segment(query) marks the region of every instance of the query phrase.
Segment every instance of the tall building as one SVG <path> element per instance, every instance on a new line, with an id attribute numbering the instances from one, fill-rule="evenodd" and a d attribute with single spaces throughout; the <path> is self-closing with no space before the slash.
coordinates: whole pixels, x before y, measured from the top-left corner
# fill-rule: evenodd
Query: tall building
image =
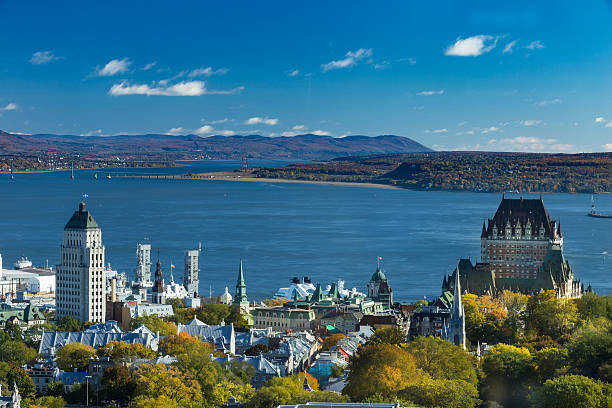
<path id="1" fill-rule="evenodd" d="M 56 277 L 57 281 L 56 306 L 56 318 L 60 319 L 65 316 L 72 316 L 80 321 L 105 322 L 106 300 L 106 287 L 104 265 L 105 248 L 102 244 L 101 230 L 92 216 L 86 209 L 86 203 L 80 203 L 78 209 L 72 216 L 64 228 L 63 239 L 60 251 L 61 261 L 57 266 Z"/>
<path id="2" fill-rule="evenodd" d="M 466 346 L 465 319 L 464 310 L 461 297 L 462 293 L 461 292 L 460 275 L 459 270 L 457 267 L 455 275 L 454 293 L 453 302 L 448 329 L 448 340 L 461 347 L 465 350 Z"/>
<path id="3" fill-rule="evenodd" d="M 199 250 L 189 250 L 185 251 L 184 276 L 183 280 L 184 286 L 187 291 L 189 297 L 197 297 L 199 285 Z"/>
<path id="4" fill-rule="evenodd" d="M 581 283 L 573 279 L 574 275 L 570 265 L 563 255 L 563 236 L 559 222 L 551 218 L 542 199 L 506 198 L 502 195 L 502 200 L 493 218 L 483 223 L 481 235 L 481 261 L 474 264 L 468 259 L 461 259 L 458 266 L 461 277 L 461 286 L 470 293 L 481 294 L 488 293 L 493 295 L 499 291 L 508 290 L 521 292 L 527 294 L 537 293 L 541 290 L 555 290 L 558 297 L 569 298 L 581 297 Z M 443 290 L 453 291 L 454 280 L 454 272 L 450 279 L 444 278 Z"/>
<path id="5" fill-rule="evenodd" d="M 137 284 L 142 287 L 151 287 L 151 244 L 140 244 L 140 242 L 137 246 L 137 267 L 135 271 L 135 276 Z"/>
<path id="6" fill-rule="evenodd" d="M 164 304 L 165 302 L 164 286 L 163 275 L 161 268 L 161 263 L 159 259 L 156 264 L 155 278 L 152 290 L 152 303 L 160 304 Z"/>
<path id="7" fill-rule="evenodd" d="M 234 304 L 240 305 L 242 308 L 247 307 L 248 309 L 249 304 L 246 291 L 246 286 L 243 271 L 242 260 L 240 260 L 238 275 L 234 300 Z"/>

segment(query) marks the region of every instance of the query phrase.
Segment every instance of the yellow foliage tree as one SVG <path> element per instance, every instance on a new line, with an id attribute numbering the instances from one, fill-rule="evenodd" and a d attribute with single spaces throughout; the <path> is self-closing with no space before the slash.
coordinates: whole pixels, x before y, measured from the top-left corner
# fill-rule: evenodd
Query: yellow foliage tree
<path id="1" fill-rule="evenodd" d="M 189 375 L 180 371 L 174 366 L 167 367 L 162 364 L 151 365 L 149 364 L 144 364 L 134 372 L 134 378 L 138 384 L 137 393 L 137 400 L 167 398 L 181 405 L 188 402 L 193 403 L 202 402 L 202 395 L 199 383 Z M 166 406 L 163 402 L 160 406 Z"/>

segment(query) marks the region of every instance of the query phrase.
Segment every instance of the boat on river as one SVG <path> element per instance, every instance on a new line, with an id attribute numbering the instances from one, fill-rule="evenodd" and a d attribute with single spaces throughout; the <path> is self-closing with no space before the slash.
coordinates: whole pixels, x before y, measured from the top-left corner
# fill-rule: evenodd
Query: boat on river
<path id="1" fill-rule="evenodd" d="M 608 214 L 597 212 L 596 208 L 595 207 L 594 198 L 592 195 L 591 200 L 591 210 L 586 214 L 589 216 L 599 218 L 612 218 L 612 214 Z"/>

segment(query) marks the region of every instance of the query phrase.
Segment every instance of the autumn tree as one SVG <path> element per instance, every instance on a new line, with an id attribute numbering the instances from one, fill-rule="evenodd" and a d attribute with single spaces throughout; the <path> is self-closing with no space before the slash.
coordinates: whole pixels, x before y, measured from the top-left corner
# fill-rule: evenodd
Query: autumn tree
<path id="1" fill-rule="evenodd" d="M 177 331 L 177 326 L 170 322 L 165 321 L 160 317 L 156 315 L 149 315 L 133 318 L 130 322 L 130 330 L 136 329 L 142 325 L 144 325 L 153 332 L 159 332 L 160 336 L 169 336 L 176 335 Z"/>
<path id="2" fill-rule="evenodd" d="M 475 385 L 462 380 L 446 379 L 442 380 L 429 378 L 424 378 L 421 382 L 410 385 L 399 393 L 400 399 L 411 401 L 421 407 L 428 408 L 474 408 L 480 401 L 478 398 L 478 391 Z"/>
<path id="3" fill-rule="evenodd" d="M 421 375 L 417 370 L 416 359 L 408 352 L 395 345 L 383 344 L 373 344 L 360 347 L 358 353 L 351 361 L 347 385 L 342 392 L 355 401 L 362 401 L 373 395 L 379 394 L 387 398 L 394 398 L 400 390 L 404 389 L 409 385 L 418 381 Z"/>
<path id="4" fill-rule="evenodd" d="M 532 362 L 532 357 L 528 349 L 511 346 L 500 343 L 486 352 L 482 367 L 485 377 L 485 385 L 482 391 L 486 398 L 500 403 L 505 407 L 524 407 L 527 403 L 526 399 L 527 397 L 529 386 L 535 382 L 535 374 Z"/>
<path id="5" fill-rule="evenodd" d="M 162 364 L 150 365 L 152 364 L 143 364 L 133 373 L 134 379 L 138 385 L 135 400 L 137 404 L 150 398 L 156 399 L 166 397 L 180 405 L 187 402 L 192 403 L 202 402 L 202 396 L 199 383 L 192 378 L 189 374 L 181 372 L 178 368 L 173 366 L 167 367 Z"/>
<path id="6" fill-rule="evenodd" d="M 281 405 L 305 403 L 310 401 L 327 402 L 347 402 L 347 397 L 332 392 L 310 391 L 305 390 L 302 386 L 303 380 L 303 373 L 299 376 L 291 376 L 280 378 L 273 378 L 263 387 L 257 390 L 247 404 L 247 408 L 275 408 Z"/>
<path id="7" fill-rule="evenodd" d="M 418 337 L 405 346 L 405 350 L 409 352 L 415 359 L 417 368 L 423 371 L 436 380 L 460 380 L 465 381 L 475 386 L 477 385 L 476 362 L 474 357 L 461 348 L 450 342 L 436 337 Z"/>
<path id="8" fill-rule="evenodd" d="M 570 333 L 577 321 L 577 310 L 574 302 L 563 299 L 558 299 L 554 290 L 549 290 L 530 296 L 527 303 L 525 321 L 527 331 L 538 336 L 548 336 L 554 340 L 565 334 Z"/>
<path id="9" fill-rule="evenodd" d="M 56 354 L 56 363 L 59 368 L 65 371 L 73 371 L 76 369 L 79 371 L 85 371 L 88 367 L 90 358 L 96 355 L 95 349 L 91 346 L 76 342 L 69 343 L 59 349 Z"/>
<path id="10" fill-rule="evenodd" d="M 324 338 L 321 346 L 321 350 L 324 351 L 328 351 L 333 347 L 337 345 L 339 341 L 346 337 L 344 334 L 340 333 L 335 333 L 337 334 L 332 334 Z"/>
<path id="11" fill-rule="evenodd" d="M 106 369 L 101 380 L 102 392 L 106 399 L 117 402 L 121 406 L 131 403 L 135 395 L 137 384 L 129 370 L 122 366 L 114 366 Z"/>
<path id="12" fill-rule="evenodd" d="M 383 327 L 376 329 L 373 335 L 368 342 L 370 344 L 384 344 L 399 345 L 407 342 L 407 336 L 400 328 L 396 326 L 390 327 Z"/>
<path id="13" fill-rule="evenodd" d="M 139 343 L 135 343 L 129 344 L 122 341 L 111 341 L 97 349 L 97 355 L 100 356 L 108 357 L 112 360 L 120 360 L 127 357 L 133 357 L 149 359 L 154 358 L 158 355 L 156 352 L 146 347 Z"/>

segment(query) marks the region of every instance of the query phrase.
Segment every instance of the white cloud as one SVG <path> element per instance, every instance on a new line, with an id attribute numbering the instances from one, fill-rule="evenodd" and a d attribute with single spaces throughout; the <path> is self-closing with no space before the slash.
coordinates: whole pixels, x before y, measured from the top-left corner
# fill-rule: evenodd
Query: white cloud
<path id="1" fill-rule="evenodd" d="M 458 38 L 455 43 L 448 47 L 444 52 L 445 55 L 450 56 L 479 56 L 494 49 L 497 43 L 497 38 L 489 35 L 478 35 L 462 39 Z"/>
<path id="2" fill-rule="evenodd" d="M 536 126 L 542 123 L 542 121 L 540 120 L 526 120 L 519 122 L 524 126 L 530 127 L 532 126 Z"/>
<path id="3" fill-rule="evenodd" d="M 215 131 L 213 127 L 209 125 L 205 125 L 195 130 L 194 133 L 199 134 L 197 135 L 209 134 L 213 133 Z"/>
<path id="4" fill-rule="evenodd" d="M 281 136 L 286 137 L 293 137 L 299 134 L 300 134 L 300 132 L 292 131 L 285 131 L 281 133 Z"/>
<path id="5" fill-rule="evenodd" d="M 224 118 L 224 119 L 208 121 L 209 120 L 202 119 L 202 123 L 210 124 L 213 125 L 220 124 L 232 121 L 234 121 L 228 118 Z"/>
<path id="6" fill-rule="evenodd" d="M 236 134 L 234 131 L 230 130 L 220 130 L 222 131 L 218 131 L 217 133 L 223 136 L 232 136 Z"/>
<path id="7" fill-rule="evenodd" d="M 445 90 L 443 89 L 439 90 L 422 91 L 418 92 L 417 95 L 422 96 L 440 95 L 444 94 Z"/>
<path id="8" fill-rule="evenodd" d="M 5 107 L 0 107 L 0 112 L 5 111 L 13 111 L 19 109 L 19 106 L 13 102 L 9 102 Z"/>
<path id="9" fill-rule="evenodd" d="M 534 41 L 530 43 L 524 48 L 531 50 L 540 49 L 544 48 L 544 45 L 539 41 Z"/>
<path id="10" fill-rule="evenodd" d="M 357 64 L 357 62 L 361 61 L 362 59 L 371 57 L 373 49 L 367 49 L 361 48 L 356 51 L 348 51 L 346 54 L 344 59 L 332 61 L 328 63 L 320 65 L 324 73 L 331 70 L 351 67 Z"/>
<path id="11" fill-rule="evenodd" d="M 316 130 L 310 133 L 319 136 L 330 136 L 332 135 L 331 132 L 322 130 Z"/>
<path id="12" fill-rule="evenodd" d="M 604 144 L 603 147 L 604 151 L 611 152 L 612 152 L 612 144 Z"/>
<path id="13" fill-rule="evenodd" d="M 102 134 L 102 130 L 101 129 L 97 129 L 97 130 L 90 131 L 85 133 L 81 133 L 80 136 L 97 136 Z"/>
<path id="14" fill-rule="evenodd" d="M 494 126 L 490 126 L 490 127 L 482 129 L 481 132 L 483 134 L 485 134 L 500 131 L 500 128 Z"/>
<path id="15" fill-rule="evenodd" d="M 610 128 L 612 127 L 612 121 L 608 122 L 605 126 L 605 127 Z"/>
<path id="16" fill-rule="evenodd" d="M 557 98 L 553 99 L 540 101 L 533 104 L 533 106 L 537 107 L 541 107 L 546 106 L 558 104 L 562 103 L 561 99 Z"/>
<path id="17" fill-rule="evenodd" d="M 225 75 L 229 70 L 226 68 L 221 68 L 214 70 L 210 67 L 205 67 L 207 68 L 198 68 L 191 71 L 187 76 L 191 78 L 201 76 L 205 77 L 209 77 L 213 75 Z"/>
<path id="18" fill-rule="evenodd" d="M 182 127 L 173 127 L 175 128 L 171 128 L 166 134 L 173 135 L 177 135 L 184 134 L 188 131 Z"/>
<path id="19" fill-rule="evenodd" d="M 128 58 L 124 58 L 120 60 L 115 59 L 110 61 L 103 67 L 96 70 L 96 74 L 99 76 L 114 76 L 114 75 L 127 72 L 131 63 Z"/>
<path id="20" fill-rule="evenodd" d="M 596 117 L 595 119 L 595 123 L 601 123 L 605 122 L 605 118 L 603 117 Z"/>
<path id="21" fill-rule="evenodd" d="M 154 95 L 161 96 L 200 96 L 206 94 L 210 95 L 215 94 L 221 94 L 226 95 L 237 94 L 244 90 L 243 86 L 228 90 L 208 90 L 204 81 L 183 81 L 173 85 L 169 86 L 160 83 L 151 85 L 143 84 L 136 84 L 130 85 L 127 81 L 123 81 L 112 86 L 108 93 L 113 96 L 134 95 L 145 95 L 150 96 Z"/>
<path id="22" fill-rule="evenodd" d="M 381 62 L 374 64 L 374 68 L 378 70 L 383 70 L 391 67 L 390 62 L 388 61 L 381 61 Z"/>
<path id="23" fill-rule="evenodd" d="M 61 58 L 56 56 L 51 52 L 53 51 L 39 51 L 34 53 L 31 57 L 29 61 L 32 65 L 41 65 L 46 64 L 54 60 L 58 60 Z"/>
<path id="24" fill-rule="evenodd" d="M 300 73 L 301 72 L 297 69 L 295 69 L 291 71 L 287 74 L 290 77 L 294 77 L 299 75 Z"/>
<path id="25" fill-rule="evenodd" d="M 146 71 L 149 70 L 157 65 L 157 61 L 156 61 L 149 63 L 145 65 L 145 66 L 141 69 Z"/>
<path id="26" fill-rule="evenodd" d="M 271 125 L 271 126 L 275 125 L 280 121 L 276 118 L 266 118 L 256 117 L 252 117 L 243 122 L 248 125 L 262 124 Z"/>
<path id="27" fill-rule="evenodd" d="M 440 128 L 442 129 L 426 130 L 425 129 L 425 133 L 437 134 L 449 132 L 448 131 L 446 128 Z"/>
<path id="28" fill-rule="evenodd" d="M 304 130 L 308 128 L 304 125 L 296 125 L 291 128 L 294 130 Z"/>
<path id="29" fill-rule="evenodd" d="M 518 43 L 518 40 L 514 40 L 507 44 L 506 45 L 503 50 L 503 53 L 512 53 L 513 51 L 514 46 Z"/>
<path id="30" fill-rule="evenodd" d="M 455 134 L 460 136 L 463 135 L 474 135 L 474 130 L 470 130 L 466 131 L 458 132 Z"/>
<path id="31" fill-rule="evenodd" d="M 557 139 L 551 138 L 543 138 L 518 136 L 514 138 L 492 139 L 488 141 L 486 150 L 523 152 L 527 152 L 558 153 L 556 152 L 566 153 L 578 151 L 576 147 L 570 144 L 561 143 Z"/>
<path id="32" fill-rule="evenodd" d="M 411 65 L 414 65 L 418 62 L 414 59 L 409 57 L 405 58 L 401 58 L 396 61 L 399 62 L 406 62 Z"/>
<path id="33" fill-rule="evenodd" d="M 467 121 L 463 121 L 459 123 L 456 125 L 459 127 L 461 127 L 465 125 L 469 123 Z"/>

